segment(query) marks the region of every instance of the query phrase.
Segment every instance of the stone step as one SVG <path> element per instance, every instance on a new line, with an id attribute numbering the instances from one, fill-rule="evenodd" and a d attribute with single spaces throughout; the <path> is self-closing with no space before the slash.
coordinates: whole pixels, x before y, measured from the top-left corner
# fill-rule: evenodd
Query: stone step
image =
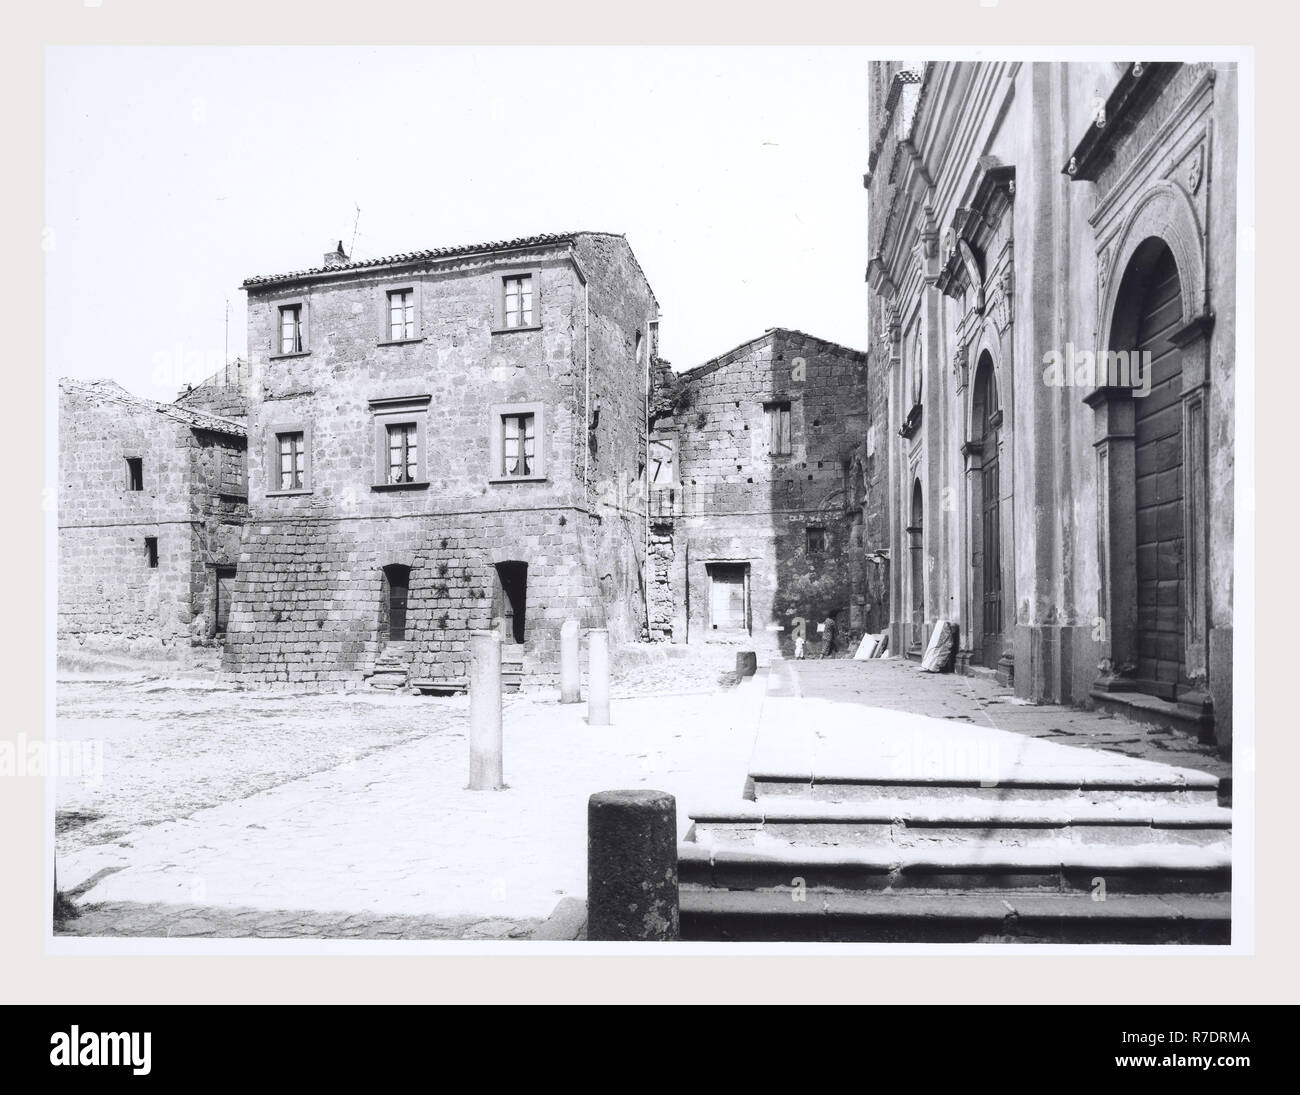
<path id="1" fill-rule="evenodd" d="M 1114 894 L 1099 902 L 1089 893 L 1053 893 L 1005 891 L 996 894 L 964 892 L 912 892 L 866 893 L 791 889 L 744 891 L 701 889 L 684 884 L 680 894 L 682 939 L 696 941 L 759 941 L 953 943 L 1000 942 L 1016 943 L 1229 944 L 1231 929 L 1231 902 L 1228 893 L 1184 895 Z"/>
<path id="2" fill-rule="evenodd" d="M 1225 847 L 1173 843 L 1018 846 L 974 844 L 870 847 L 793 845 L 759 835 L 750 846 L 708 846 L 689 840 L 679 843 L 679 874 L 682 882 L 729 890 L 761 889 L 799 885 L 863 891 L 904 889 L 1094 891 L 1104 886 L 1106 893 L 1188 893 L 1227 892 L 1230 888 L 1230 851 Z"/>
<path id="3" fill-rule="evenodd" d="M 1165 776 L 1136 777 L 1124 775 L 1081 778 L 1028 774 L 992 784 L 977 779 L 850 777 L 822 777 L 760 770 L 749 775 L 744 796 L 753 801 L 801 799 L 818 802 L 849 802 L 862 803 L 896 801 L 928 802 L 949 799 L 976 799 L 989 802 L 1025 802 L 1135 804 L 1167 803 L 1206 806 L 1218 804 L 1218 779 L 1208 774 L 1184 770 Z"/>
<path id="4" fill-rule="evenodd" d="M 1004 845 L 1182 843 L 1229 846 L 1232 811 L 1216 806 L 1153 804 L 1110 804 L 1045 802 L 999 803 L 967 798 L 926 802 L 899 800 L 870 803 L 827 803 L 772 799 L 692 812 L 691 840 L 710 845 L 751 845 L 760 837 L 802 845 L 910 846 L 939 843 Z"/>

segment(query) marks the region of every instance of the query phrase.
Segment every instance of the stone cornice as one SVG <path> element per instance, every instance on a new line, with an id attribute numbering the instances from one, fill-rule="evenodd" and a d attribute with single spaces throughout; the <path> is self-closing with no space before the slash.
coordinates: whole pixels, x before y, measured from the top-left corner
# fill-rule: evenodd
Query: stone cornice
<path id="1" fill-rule="evenodd" d="M 1178 62 L 1136 62 L 1128 67 L 1107 99 L 1099 116 L 1095 117 L 1062 170 L 1073 181 L 1094 181 L 1112 158 L 1120 141 L 1133 127 L 1149 105 L 1159 94 L 1182 64 Z"/>

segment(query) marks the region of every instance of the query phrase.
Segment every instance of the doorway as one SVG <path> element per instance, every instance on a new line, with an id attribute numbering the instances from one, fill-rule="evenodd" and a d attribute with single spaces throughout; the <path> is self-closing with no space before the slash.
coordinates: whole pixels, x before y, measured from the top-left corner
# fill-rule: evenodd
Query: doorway
<path id="1" fill-rule="evenodd" d="M 410 567 L 402 564 L 393 564 L 383 568 L 385 593 L 383 602 L 385 621 L 384 621 L 388 644 L 406 642 L 407 634 L 406 626 L 410 576 Z"/>
<path id="2" fill-rule="evenodd" d="M 747 587 L 749 567 L 748 563 L 712 563 L 706 565 L 710 583 L 710 630 L 718 632 L 749 632 Z"/>
<path id="3" fill-rule="evenodd" d="M 219 637 L 226 634 L 232 600 L 232 588 L 237 572 L 237 568 L 232 566 L 216 566 L 215 570 L 216 588 L 215 627 L 214 634 Z"/>
<path id="4" fill-rule="evenodd" d="M 1001 497 L 998 439 L 998 429 L 1001 419 L 995 373 L 991 357 L 985 352 L 980 358 L 975 378 L 972 414 L 973 430 L 979 449 L 980 466 L 979 470 L 978 533 L 973 568 L 979 594 L 980 642 L 975 657 L 977 663 L 988 668 L 996 668 L 1003 651 L 1003 576 L 1000 515 Z"/>
<path id="5" fill-rule="evenodd" d="M 526 636 L 527 580 L 528 563 L 520 561 L 506 561 L 495 565 L 496 578 L 493 601 L 493 619 L 504 620 L 503 638 L 506 643 L 523 644 Z"/>
<path id="6" fill-rule="evenodd" d="M 908 527 L 911 589 L 911 632 L 910 647 L 918 650 L 924 646 L 925 640 L 924 629 L 925 611 L 923 535 L 923 496 L 921 483 L 918 478 L 914 483 L 911 506 L 911 523 Z"/>
<path id="7" fill-rule="evenodd" d="M 1152 240 L 1149 272 L 1140 280 L 1135 347 L 1150 372 L 1150 393 L 1134 400 L 1134 455 L 1135 477 L 1137 622 L 1134 634 L 1135 676 L 1145 689 L 1170 698 L 1185 676 L 1184 507 L 1183 499 L 1182 372 L 1179 351 L 1167 337 L 1182 324 L 1181 284 L 1174 257 L 1163 241 Z"/>

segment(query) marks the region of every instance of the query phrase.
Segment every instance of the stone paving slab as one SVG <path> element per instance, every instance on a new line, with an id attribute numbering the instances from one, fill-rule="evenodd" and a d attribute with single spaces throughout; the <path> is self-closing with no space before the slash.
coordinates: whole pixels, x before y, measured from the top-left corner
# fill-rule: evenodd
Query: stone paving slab
<path id="1" fill-rule="evenodd" d="M 1061 705 L 1035 705 L 1018 699 L 1011 689 L 983 677 L 922 673 L 917 664 L 898 657 L 859 662 L 846 659 L 787 661 L 773 670 L 785 679 L 786 694 L 897 711 L 1007 731 L 1023 736 L 1198 771 L 1219 778 L 1232 776 L 1231 762 L 1219 756 L 1215 749 L 1182 734 L 1141 725 L 1112 714 Z"/>

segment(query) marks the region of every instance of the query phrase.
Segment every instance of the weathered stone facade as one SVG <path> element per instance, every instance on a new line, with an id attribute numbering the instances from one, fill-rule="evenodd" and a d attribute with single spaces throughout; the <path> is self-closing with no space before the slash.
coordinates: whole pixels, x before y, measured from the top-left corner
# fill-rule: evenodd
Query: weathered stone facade
<path id="1" fill-rule="evenodd" d="M 796 617 L 807 620 L 809 650 L 817 649 L 817 625 L 829 615 L 836 616 L 842 646 L 873 624 L 864 552 L 867 411 L 866 354 L 792 330 L 774 329 L 713 360 L 679 375 L 657 369 L 656 418 L 652 434 L 651 635 L 677 642 L 724 641 L 791 650 L 790 629 Z"/>
<path id="2" fill-rule="evenodd" d="M 245 281 L 253 379 L 249 413 L 251 518 L 244 537 L 224 665 L 251 685 L 320 688 L 348 687 L 367 678 L 381 658 L 399 659 L 412 682 L 452 687 L 466 677 L 468 632 L 501 621 L 531 677 L 551 673 L 564 620 L 609 628 L 615 641 L 641 638 L 645 622 L 645 452 L 648 370 L 657 330 L 657 302 L 625 238 L 603 233 L 576 233 L 352 262 L 333 254 L 320 269 Z M 403 482 L 386 481 L 386 441 L 408 426 L 417 448 Z M 527 414 L 533 450 L 527 474 L 507 474 L 501 452 L 511 452 L 514 416 Z M 300 478 L 283 478 L 280 446 L 298 444 L 304 452 Z M 516 278 L 528 278 L 530 312 L 509 318 Z M 286 313 L 297 319 L 299 343 L 281 344 Z M 392 328 L 394 301 L 401 305 L 400 330 Z M 402 611 L 406 628 L 390 626 Z"/>
<path id="3" fill-rule="evenodd" d="M 874 424 L 889 423 L 879 442 L 888 454 L 891 639 L 895 649 L 918 649 L 938 618 L 960 628 L 959 668 L 997 672 L 1034 701 L 1104 704 L 1212 733 L 1226 750 L 1231 738 L 1231 684 L 1237 110 L 1236 68 L 1229 64 L 952 62 L 872 65 L 869 269 Z"/>
<path id="4" fill-rule="evenodd" d="M 242 425 L 200 409 L 197 396 L 186 407 L 136 398 L 110 380 L 84 381 L 64 379 L 59 384 L 58 570 L 59 575 L 57 631 L 60 651 L 91 650 L 150 655 L 177 655 L 190 645 L 206 643 L 218 637 L 218 584 L 238 562 L 241 526 L 246 515 L 246 438 Z"/>

